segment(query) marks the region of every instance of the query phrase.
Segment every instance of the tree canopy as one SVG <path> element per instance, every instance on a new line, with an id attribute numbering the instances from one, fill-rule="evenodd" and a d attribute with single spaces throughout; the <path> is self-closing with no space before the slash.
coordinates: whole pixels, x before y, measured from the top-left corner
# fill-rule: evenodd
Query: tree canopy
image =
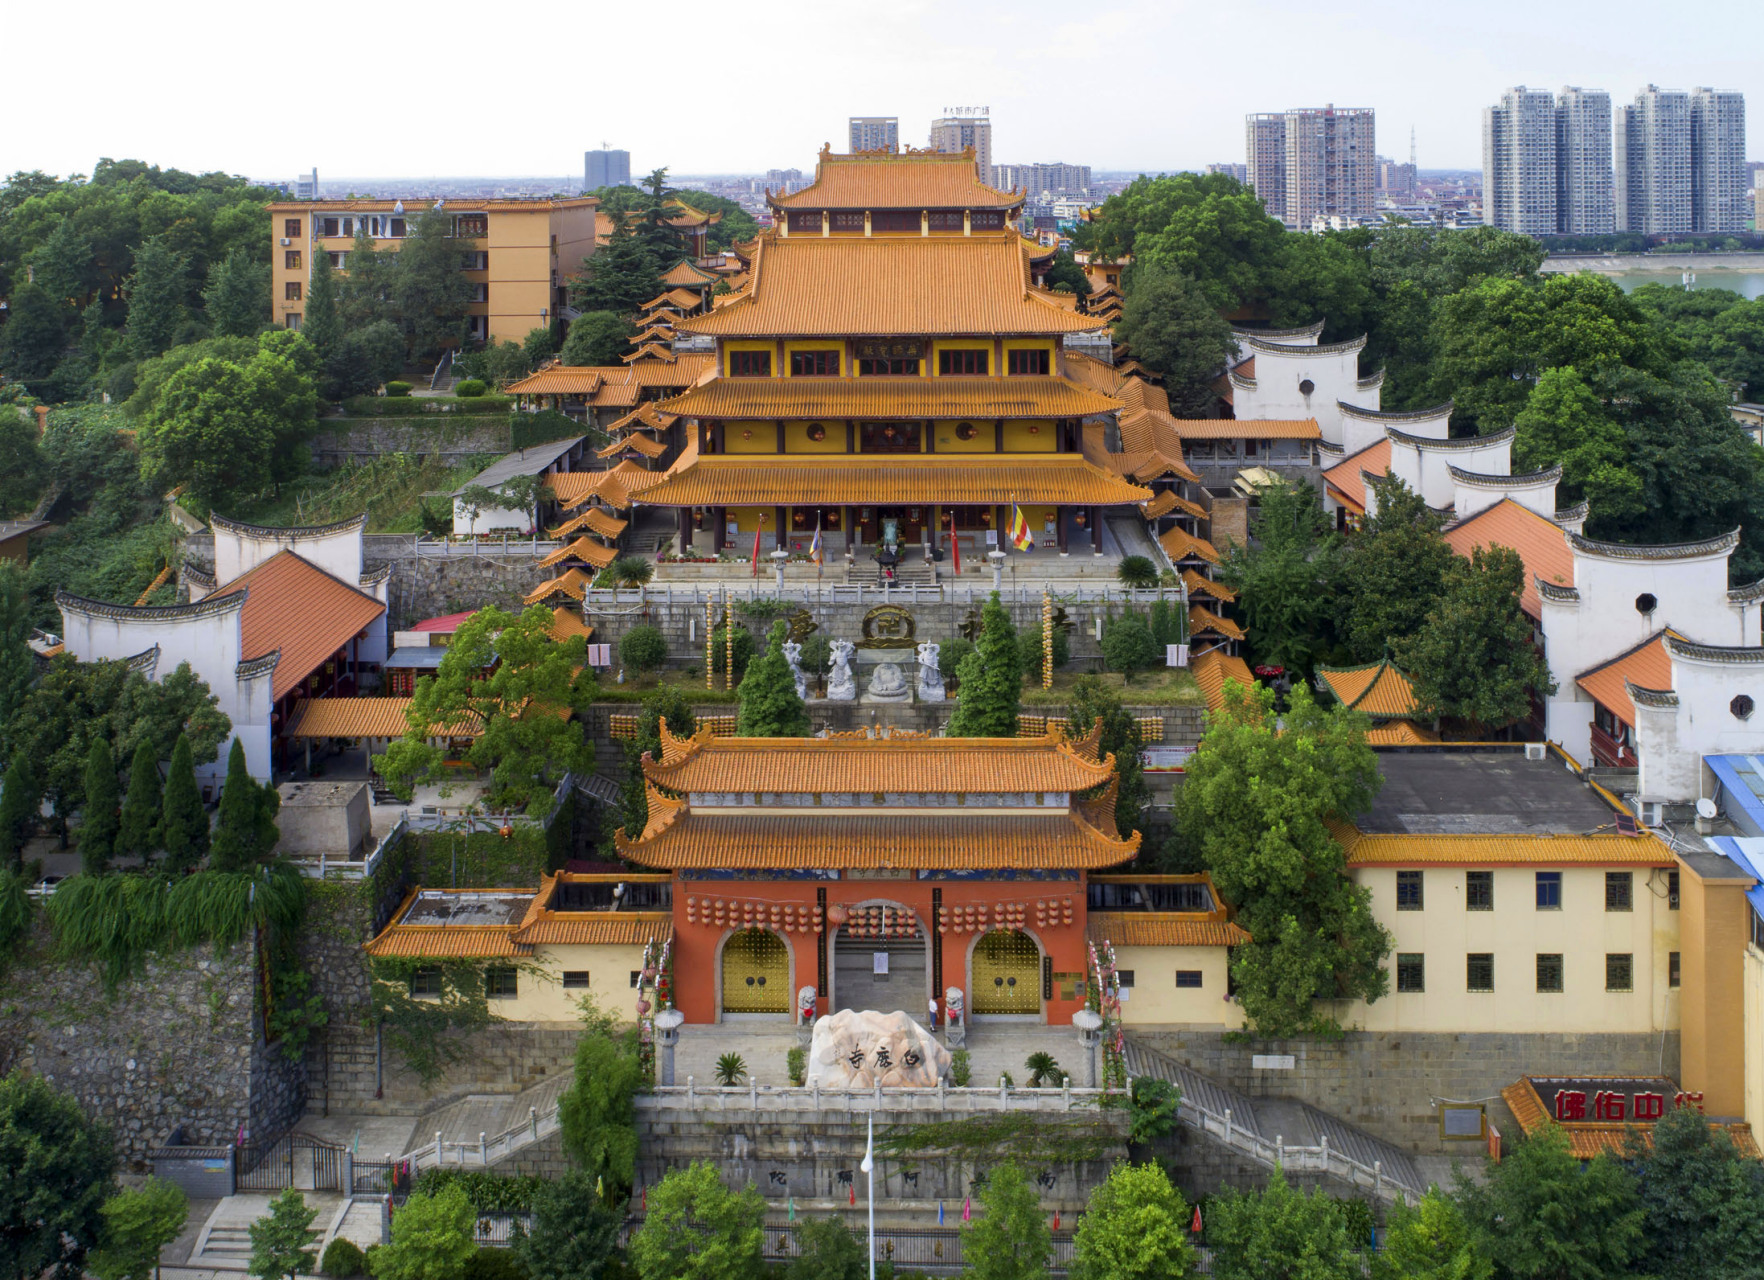
<path id="1" fill-rule="evenodd" d="M 802 698 L 797 694 L 794 677 L 782 648 L 788 636 L 788 624 L 781 619 L 773 623 L 764 652 L 750 664 L 738 688 L 740 700 L 737 733 L 743 737 L 803 737 L 809 734 L 810 721 Z"/>
<path id="2" fill-rule="evenodd" d="M 982 611 L 979 633 L 972 649 L 961 660 L 957 669 L 959 685 L 957 706 L 947 725 L 946 734 L 951 737 L 1013 737 L 1016 732 L 1022 689 L 1021 657 L 1014 627 L 997 591 L 992 593 Z"/>
<path id="3" fill-rule="evenodd" d="M 722 1185 L 717 1165 L 701 1160 L 683 1169 L 673 1169 L 649 1190 L 647 1215 L 641 1227 L 630 1237 L 629 1256 L 641 1280 L 756 1280 L 763 1272 L 765 1200 L 751 1184 L 737 1192 Z"/>
<path id="4" fill-rule="evenodd" d="M 17 1071 L 0 1078 L 0 1165 L 7 1173 L 0 1181 L 0 1276 L 7 1280 L 32 1280 L 52 1270 L 76 1276 L 88 1251 L 99 1244 L 103 1230 L 102 1206 L 112 1186 L 115 1158 L 108 1129 L 87 1119 L 76 1102 L 39 1077 Z"/>
<path id="5" fill-rule="evenodd" d="M 1230 327 L 1220 315 L 1217 304 L 1192 279 L 1171 269 L 1149 266 L 1134 272 L 1115 332 L 1118 340 L 1127 344 L 1133 358 L 1163 378 L 1172 414 L 1179 418 L 1209 417 L 1217 395 L 1211 385 L 1226 365 L 1233 348 Z"/>

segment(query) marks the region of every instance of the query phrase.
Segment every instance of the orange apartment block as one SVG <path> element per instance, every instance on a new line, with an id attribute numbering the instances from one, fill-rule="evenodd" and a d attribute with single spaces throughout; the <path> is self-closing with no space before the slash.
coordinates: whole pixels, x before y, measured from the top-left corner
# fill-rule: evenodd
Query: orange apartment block
<path id="1" fill-rule="evenodd" d="M 475 287 L 470 310 L 471 337 L 480 341 L 520 341 L 531 329 L 546 325 L 567 305 L 567 283 L 595 248 L 595 217 L 598 201 L 592 198 L 502 199 L 444 205 L 463 253 L 471 255 L 463 269 Z M 379 248 L 400 247 L 428 203 L 352 198 L 348 200 L 283 202 L 268 205 L 272 238 L 272 304 L 276 326 L 298 330 L 303 317 L 307 284 L 314 253 L 329 253 L 334 267 L 345 271 L 357 232 L 364 226 Z"/>

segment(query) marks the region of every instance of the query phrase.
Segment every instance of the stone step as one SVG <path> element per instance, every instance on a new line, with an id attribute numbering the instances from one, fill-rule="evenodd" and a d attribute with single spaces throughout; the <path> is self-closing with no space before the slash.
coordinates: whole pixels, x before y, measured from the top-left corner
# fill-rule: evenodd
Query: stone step
<path id="1" fill-rule="evenodd" d="M 1126 1065 L 1130 1076 L 1150 1075 L 1178 1085 L 1185 1099 L 1220 1115 L 1230 1110 L 1233 1126 L 1257 1136 L 1268 1138 L 1273 1136 L 1265 1132 L 1259 1122 L 1256 1105 L 1249 1097 L 1216 1082 L 1169 1057 L 1141 1045 L 1130 1038 L 1126 1042 Z"/>

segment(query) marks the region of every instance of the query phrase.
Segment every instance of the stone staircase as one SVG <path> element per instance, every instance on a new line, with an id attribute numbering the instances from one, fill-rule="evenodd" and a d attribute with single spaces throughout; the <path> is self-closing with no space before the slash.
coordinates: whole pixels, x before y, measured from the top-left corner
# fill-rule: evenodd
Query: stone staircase
<path id="1" fill-rule="evenodd" d="M 517 1094 L 469 1094 L 419 1119 L 413 1138 L 424 1140 L 403 1155 L 419 1168 L 437 1164 L 491 1167 L 556 1130 L 558 1099 L 569 1087 L 573 1078 L 567 1073 L 554 1076 Z"/>
<path id="2" fill-rule="evenodd" d="M 1130 1077 L 1149 1076 L 1169 1081 L 1182 1089 L 1181 1121 L 1267 1169 L 1279 1165 L 1289 1172 L 1317 1172 L 1367 1190 L 1377 1199 L 1415 1201 L 1426 1192 L 1427 1182 L 1411 1154 L 1302 1101 L 1290 1099 L 1254 1099 L 1220 1084 L 1162 1054 L 1127 1039 L 1126 1064 Z"/>

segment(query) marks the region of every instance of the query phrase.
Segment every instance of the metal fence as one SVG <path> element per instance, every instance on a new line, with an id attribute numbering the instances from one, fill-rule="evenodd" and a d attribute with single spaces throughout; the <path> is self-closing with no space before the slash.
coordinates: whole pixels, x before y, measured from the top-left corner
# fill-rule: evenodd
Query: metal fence
<path id="1" fill-rule="evenodd" d="M 785 584 L 781 591 L 775 584 L 735 583 L 709 585 L 664 583 L 633 589 L 591 589 L 585 593 L 584 608 L 654 605 L 698 605 L 729 600 L 780 599 L 808 604 L 919 603 L 984 604 L 992 595 L 991 587 L 966 584 L 881 586 L 874 584 Z M 1058 587 L 1047 583 L 1045 590 L 1056 604 L 1088 603 L 1149 604 L 1161 600 L 1186 604 L 1186 588 L 1180 584 L 1160 588 L 1132 589 L 1116 585 Z M 1004 585 L 1000 591 L 1002 601 L 1026 604 L 1041 602 L 1045 586 L 1022 582 Z"/>
<path id="2" fill-rule="evenodd" d="M 924 1113 L 1022 1111 L 1055 1113 L 1125 1104 L 1124 1091 L 1070 1086 L 1038 1089 L 1001 1085 L 997 1087 L 950 1087 L 940 1080 L 935 1087 L 862 1090 L 822 1089 L 817 1083 L 806 1086 L 699 1086 L 690 1075 L 684 1085 L 658 1086 L 636 1098 L 636 1106 L 643 1111 L 677 1110 L 706 1111 L 742 1110 L 776 1112 Z"/>
<path id="3" fill-rule="evenodd" d="M 270 1191 L 293 1187 L 318 1191 L 340 1191 L 344 1189 L 347 1148 L 328 1144 L 304 1135 L 289 1134 L 267 1141 L 242 1143 L 236 1150 L 235 1191 Z"/>

